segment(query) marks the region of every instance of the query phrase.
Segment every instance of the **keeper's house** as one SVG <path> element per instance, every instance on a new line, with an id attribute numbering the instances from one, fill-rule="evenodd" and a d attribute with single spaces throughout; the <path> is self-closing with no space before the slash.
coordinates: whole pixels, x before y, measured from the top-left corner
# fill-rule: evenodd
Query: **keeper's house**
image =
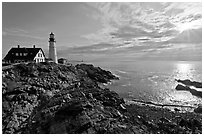
<path id="1" fill-rule="evenodd" d="M 35 63 L 41 62 L 45 62 L 45 55 L 42 49 L 40 48 L 35 48 L 35 44 L 33 47 L 34 48 L 24 48 L 26 47 L 21 48 L 19 44 L 17 48 L 11 48 L 7 55 L 4 57 L 3 61 L 6 63 L 12 63 L 29 62 L 37 62 Z"/>

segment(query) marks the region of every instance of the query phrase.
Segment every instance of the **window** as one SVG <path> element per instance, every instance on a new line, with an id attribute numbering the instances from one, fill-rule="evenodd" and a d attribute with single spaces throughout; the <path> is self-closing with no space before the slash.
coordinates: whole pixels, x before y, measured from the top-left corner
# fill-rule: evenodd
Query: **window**
<path id="1" fill-rule="evenodd" d="M 22 53 L 19 53 L 19 56 L 22 56 Z"/>
<path id="2" fill-rule="evenodd" d="M 16 53 L 16 56 L 18 56 L 18 53 Z"/>
<path id="3" fill-rule="evenodd" d="M 24 53 L 24 56 L 27 56 L 28 53 Z"/>

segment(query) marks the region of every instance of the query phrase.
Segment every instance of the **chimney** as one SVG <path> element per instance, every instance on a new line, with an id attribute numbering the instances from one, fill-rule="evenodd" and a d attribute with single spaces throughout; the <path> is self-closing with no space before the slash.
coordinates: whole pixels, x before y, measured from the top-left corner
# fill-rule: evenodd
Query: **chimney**
<path id="1" fill-rule="evenodd" d="M 35 48 L 35 45 L 33 45 L 33 48 Z"/>
<path id="2" fill-rule="evenodd" d="M 18 45 L 18 48 L 20 48 L 20 45 Z"/>

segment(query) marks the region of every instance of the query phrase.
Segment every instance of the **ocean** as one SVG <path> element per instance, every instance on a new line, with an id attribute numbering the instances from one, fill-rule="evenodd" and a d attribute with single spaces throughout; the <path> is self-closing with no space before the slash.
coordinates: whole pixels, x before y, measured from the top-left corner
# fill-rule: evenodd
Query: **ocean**
<path id="1" fill-rule="evenodd" d="M 198 105 L 202 103 L 202 99 L 192 95 L 189 91 L 180 91 L 174 90 L 178 83 L 174 79 L 189 79 L 195 81 L 202 82 L 202 61 L 162 61 L 140 60 L 134 60 L 130 61 L 124 60 L 115 60 L 107 59 L 105 60 L 99 60 L 90 62 L 95 66 L 99 66 L 104 69 L 109 70 L 116 75 L 119 76 L 120 80 L 114 81 L 107 85 L 107 87 L 114 91 L 116 91 L 119 95 L 127 100 L 131 100 L 134 99 L 143 101 L 147 102 L 150 101 L 155 103 L 181 105 L 197 107 Z M 200 91 L 202 89 L 196 89 Z"/>

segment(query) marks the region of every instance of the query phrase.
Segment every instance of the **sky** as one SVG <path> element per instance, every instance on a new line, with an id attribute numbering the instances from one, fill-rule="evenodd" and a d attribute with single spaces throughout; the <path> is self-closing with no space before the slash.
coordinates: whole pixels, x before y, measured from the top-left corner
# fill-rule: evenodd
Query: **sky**
<path id="1" fill-rule="evenodd" d="M 189 61 L 194 60 L 201 61 L 202 51 L 202 4 L 198 2 L 191 3 L 187 2 L 183 3 L 179 2 L 180 3 L 147 2 L 143 3 L 135 2 L 130 3 L 126 2 L 119 2 L 107 3 L 109 2 L 73 3 L 69 2 L 63 3 L 19 3 L 11 3 L 3 2 L 2 7 L 2 57 L 4 57 L 10 48 L 20 45 L 22 47 L 31 47 L 35 45 L 42 48 L 47 55 L 48 51 L 48 40 L 50 32 L 54 32 L 56 39 L 56 44 L 58 56 L 73 59 L 87 59 L 108 58 L 139 59 L 168 60 Z"/>

